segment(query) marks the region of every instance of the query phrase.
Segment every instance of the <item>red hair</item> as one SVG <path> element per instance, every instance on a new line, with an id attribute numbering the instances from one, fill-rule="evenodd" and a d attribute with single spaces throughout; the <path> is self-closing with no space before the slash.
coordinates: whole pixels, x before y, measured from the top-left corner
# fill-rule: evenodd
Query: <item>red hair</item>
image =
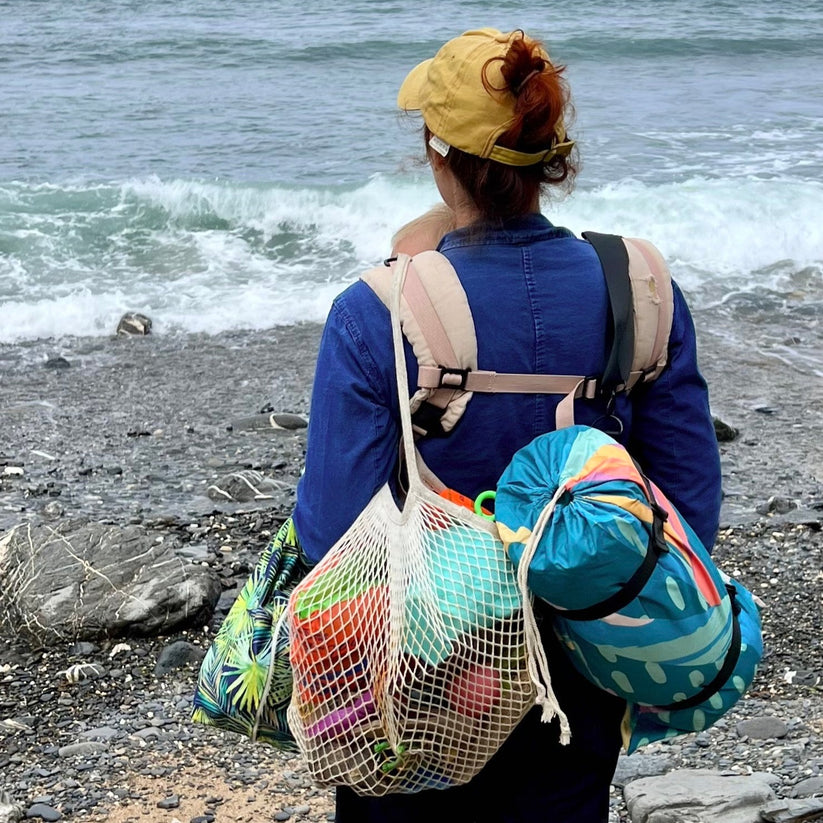
<path id="1" fill-rule="evenodd" d="M 565 139 L 565 128 L 572 115 L 569 90 L 564 77 L 565 66 L 555 66 L 547 60 L 540 42 L 527 37 L 522 31 L 513 40 L 504 58 L 491 58 L 483 68 L 483 84 L 491 92 L 509 92 L 515 96 L 514 123 L 496 141 L 499 145 L 527 153 L 543 151 Z M 446 163 L 470 196 L 486 222 L 529 213 L 544 187 L 564 185 L 570 188 L 577 170 L 575 150 L 567 156 L 554 155 L 548 162 L 525 166 L 510 166 L 488 159 L 480 158 L 450 146 Z M 488 81 L 487 72 L 490 63 L 501 61 L 500 70 L 505 84 L 504 88 L 496 88 Z M 431 133 L 425 128 L 426 144 Z"/>

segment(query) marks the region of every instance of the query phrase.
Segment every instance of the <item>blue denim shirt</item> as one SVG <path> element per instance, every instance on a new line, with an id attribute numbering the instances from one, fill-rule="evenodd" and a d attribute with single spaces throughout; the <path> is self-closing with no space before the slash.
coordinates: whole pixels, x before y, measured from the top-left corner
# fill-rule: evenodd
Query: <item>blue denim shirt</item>
<path id="1" fill-rule="evenodd" d="M 537 213 L 509 221 L 501 229 L 462 229 L 448 234 L 438 246 L 459 275 L 473 314 L 478 340 L 478 368 L 501 372 L 594 375 L 603 373 L 609 348 L 609 305 L 602 269 L 592 246 Z M 305 470 L 298 487 L 295 525 L 302 545 L 309 558 L 319 560 L 345 531 L 376 492 L 395 476 L 399 436 L 399 412 L 389 312 L 366 284 L 358 280 L 334 301 L 322 336 L 312 397 Z M 673 322 L 667 367 L 654 383 L 637 389 L 628 397 L 618 397 L 615 410 L 624 426 L 620 439 L 711 550 L 717 533 L 720 505 L 719 455 L 705 382 L 697 367 L 694 325 L 681 291 L 675 286 Z M 558 395 L 474 394 L 465 414 L 449 438 L 425 440 L 419 448 L 428 466 L 450 487 L 471 497 L 493 488 L 513 453 L 537 436 L 553 429 Z M 575 404 L 576 423 L 605 426 L 603 402 L 578 400 Z M 410 395 L 416 390 L 417 364 L 409 345 L 405 345 Z"/>

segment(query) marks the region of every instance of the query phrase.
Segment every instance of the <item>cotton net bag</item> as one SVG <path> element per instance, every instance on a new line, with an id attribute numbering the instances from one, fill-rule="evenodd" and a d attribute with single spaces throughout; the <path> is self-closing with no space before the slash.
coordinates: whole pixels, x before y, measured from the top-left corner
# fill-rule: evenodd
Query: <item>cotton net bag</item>
<path id="1" fill-rule="evenodd" d="M 544 705 L 544 720 L 558 714 L 564 739 L 568 739 L 568 725 L 554 698 L 528 600 L 522 597 L 514 567 L 498 537 L 494 523 L 440 496 L 414 448 L 400 317 L 400 295 L 410 259 L 402 254 L 394 267 L 392 325 L 408 491 L 401 507 L 384 485 L 334 547 L 294 590 L 288 608 L 294 688 L 287 721 L 316 783 L 327 786 L 347 785 L 360 794 L 376 796 L 445 788 L 468 782 L 486 763 L 537 700 Z"/>

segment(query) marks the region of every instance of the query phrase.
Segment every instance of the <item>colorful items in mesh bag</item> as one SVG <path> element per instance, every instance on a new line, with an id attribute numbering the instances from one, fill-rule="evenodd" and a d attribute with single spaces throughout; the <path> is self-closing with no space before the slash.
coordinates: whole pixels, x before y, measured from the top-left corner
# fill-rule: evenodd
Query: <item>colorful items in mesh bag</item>
<path id="1" fill-rule="evenodd" d="M 385 626 L 384 613 L 388 603 L 386 586 L 370 585 L 352 575 L 346 580 L 346 569 L 340 569 L 341 575 L 334 576 L 342 584 L 336 589 L 328 588 L 329 578 L 320 578 L 317 585 L 299 591 L 296 595 L 293 610 L 296 629 L 291 650 L 291 662 L 300 673 L 295 679 L 295 687 L 303 703 L 320 703 L 331 693 L 357 689 L 364 683 L 368 661 L 362 651 Z M 327 662 L 332 655 L 340 664 L 330 669 Z"/>
<path id="2" fill-rule="evenodd" d="M 647 480 L 622 446 L 597 429 L 577 425 L 538 437 L 516 454 L 499 481 L 496 499 L 497 526 L 514 562 L 519 563 L 526 547 L 533 552 L 528 575 L 529 589 L 555 608 L 554 628 L 576 667 L 594 684 L 633 703 L 634 742 L 655 736 L 650 727 L 651 714 L 639 707 L 656 707 L 694 719 L 693 709 L 707 701 L 717 710 L 697 715 L 697 722 L 713 722 L 739 698 L 752 679 L 762 651 L 758 612 L 740 585 L 728 583 L 692 530 L 658 488 Z M 554 506 L 550 516 L 535 529 L 550 500 Z"/>
<path id="3" fill-rule="evenodd" d="M 349 785 L 368 795 L 446 787 L 466 782 L 476 773 L 475 754 L 502 723 L 514 725 L 531 705 L 533 690 L 522 641 L 522 605 L 510 561 L 489 528 L 473 532 L 441 511 L 434 530 L 428 505 L 420 508 L 420 562 L 404 576 L 393 577 L 388 567 L 365 563 L 356 551 L 331 553 L 295 590 L 289 606 L 295 688 L 289 715 L 293 729 L 299 729 L 301 748 L 312 757 L 314 779 L 322 785 Z M 519 696 L 513 710 L 509 695 Z"/>
<path id="4" fill-rule="evenodd" d="M 449 527 L 429 531 L 427 535 L 429 563 L 425 573 L 411 580 L 404 603 L 405 611 L 403 638 L 403 651 L 434 667 L 450 655 L 459 637 L 474 627 L 489 626 L 518 612 L 522 606 L 519 594 L 505 565 L 488 562 L 489 553 L 499 551 L 499 544 L 491 534 L 484 534 L 454 521 Z"/>

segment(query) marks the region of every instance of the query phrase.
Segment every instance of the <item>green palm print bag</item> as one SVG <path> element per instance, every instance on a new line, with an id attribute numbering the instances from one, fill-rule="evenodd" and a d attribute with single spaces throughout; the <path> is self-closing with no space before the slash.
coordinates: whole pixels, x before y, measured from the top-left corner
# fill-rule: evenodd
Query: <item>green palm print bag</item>
<path id="1" fill-rule="evenodd" d="M 289 660 L 289 637 L 284 615 L 290 592 L 312 567 L 300 549 L 291 517 L 282 526 L 262 556 L 217 633 L 201 665 L 194 696 L 192 720 L 268 743 L 282 750 L 297 751 L 286 719 L 286 714 L 292 693 L 292 672 Z"/>

